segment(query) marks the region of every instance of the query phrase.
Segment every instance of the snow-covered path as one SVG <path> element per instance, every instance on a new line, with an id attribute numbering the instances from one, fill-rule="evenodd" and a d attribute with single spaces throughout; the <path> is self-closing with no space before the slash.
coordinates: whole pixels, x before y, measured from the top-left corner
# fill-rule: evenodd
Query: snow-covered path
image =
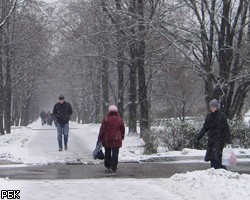
<path id="1" fill-rule="evenodd" d="M 27 148 L 31 149 L 33 150 L 29 152 L 28 158 L 33 161 L 31 162 L 36 162 L 32 164 L 46 163 L 57 162 L 61 163 L 64 162 L 74 162 L 80 159 L 82 162 L 86 162 L 94 160 L 91 157 L 91 150 L 86 147 L 88 146 L 84 145 L 85 142 L 82 137 L 81 137 L 75 133 L 70 130 L 69 134 L 68 151 L 64 150 L 61 152 L 58 151 L 57 135 L 56 130 L 42 129 L 38 129 L 40 130 L 31 130 L 33 135 L 34 135 L 31 140 L 27 142 Z"/>
<path id="2" fill-rule="evenodd" d="M 91 129 L 89 125 L 87 130 L 74 127 L 74 123 L 70 124 L 69 136 L 68 145 L 68 150 L 58 151 L 57 132 L 56 127 L 47 125 L 41 126 L 39 120 L 31 125 L 27 128 L 23 127 L 15 128 L 10 135 L 8 134 L 1 136 L 0 141 L 0 159 L 14 161 L 12 162 L 22 163 L 26 165 L 34 165 L 78 162 L 85 163 L 97 163 L 100 161 L 93 160 L 92 155 L 93 150 L 95 146 L 99 127 L 94 125 Z"/>

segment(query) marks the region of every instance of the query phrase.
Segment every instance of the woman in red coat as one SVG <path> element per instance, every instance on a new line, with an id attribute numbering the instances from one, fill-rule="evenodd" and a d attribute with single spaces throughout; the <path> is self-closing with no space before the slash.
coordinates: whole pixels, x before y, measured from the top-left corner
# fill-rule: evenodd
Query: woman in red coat
<path id="1" fill-rule="evenodd" d="M 101 125 L 99 134 L 98 138 L 98 142 L 102 142 L 102 145 L 105 149 L 105 157 L 104 164 L 107 169 L 111 169 L 114 173 L 116 173 L 117 167 L 118 162 L 119 148 L 122 147 L 122 140 L 124 139 L 125 133 L 125 127 L 122 119 L 119 115 L 118 113 L 118 109 L 115 105 L 111 105 L 107 114 L 104 118 Z"/>

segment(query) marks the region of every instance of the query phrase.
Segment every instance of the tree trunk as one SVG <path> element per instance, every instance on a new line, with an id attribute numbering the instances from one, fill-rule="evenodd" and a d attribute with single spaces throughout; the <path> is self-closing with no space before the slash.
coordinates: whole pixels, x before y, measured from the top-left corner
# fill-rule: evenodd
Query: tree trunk
<path id="1" fill-rule="evenodd" d="M 79 110 L 79 108 L 76 109 L 75 107 L 75 111 L 77 111 L 77 123 L 80 124 L 81 123 L 82 111 L 82 106 Z"/>
<path id="2" fill-rule="evenodd" d="M 101 80 L 100 76 L 98 73 L 97 80 L 95 83 L 94 88 L 94 98 L 93 96 L 94 100 L 95 104 L 94 103 L 95 109 L 95 118 L 94 123 L 98 122 L 100 121 L 99 116 L 101 108 L 101 103 L 100 99 L 101 99 L 100 97 L 101 89 L 100 87 L 101 83 L 100 79 Z"/>
<path id="3" fill-rule="evenodd" d="M 6 68 L 6 76 L 5 93 L 5 102 L 4 113 L 4 117 L 5 127 L 6 133 L 11 133 L 11 102 L 12 97 L 11 90 L 11 63 L 9 47 L 7 47 L 8 50 L 6 52 L 7 57 Z"/>
<path id="4" fill-rule="evenodd" d="M 136 82 L 136 69 L 137 69 L 135 60 L 135 56 L 133 52 L 130 52 L 131 60 L 131 62 L 129 76 L 130 83 L 129 96 L 129 133 L 137 133 L 137 105 L 136 98 L 137 100 Z"/>
<path id="5" fill-rule="evenodd" d="M 12 83 L 11 76 L 11 67 L 12 63 L 11 59 L 13 59 L 12 54 L 11 47 L 8 45 L 6 45 L 4 49 L 5 50 L 6 62 L 6 70 L 5 74 L 6 78 L 5 89 L 5 96 L 4 115 L 4 121 L 6 133 L 11 133 L 11 109 L 12 95 L 12 91 L 11 87 Z M 8 43 L 10 44 L 12 40 L 11 41 L 11 36 L 5 34 L 6 42 L 4 43 Z M 10 26 L 9 22 L 6 23 L 7 29 L 10 33 Z"/>
<path id="6" fill-rule="evenodd" d="M 29 123 L 29 113 L 30 99 L 31 99 L 28 95 L 27 97 L 23 97 L 23 100 L 21 104 L 21 126 L 27 126 Z"/>
<path id="7" fill-rule="evenodd" d="M 5 97 L 4 93 L 3 80 L 3 29 L 4 28 L 0 27 L 0 135 L 4 135 L 5 134 L 4 129 L 3 118 L 4 102 L 4 95 Z"/>
<path id="8" fill-rule="evenodd" d="M 109 72 L 108 61 L 107 59 L 103 59 L 102 62 L 102 73 L 101 71 L 102 77 L 102 91 L 103 95 L 102 97 L 103 111 L 104 116 L 108 110 L 109 102 Z"/>
<path id="9" fill-rule="evenodd" d="M 20 124 L 20 104 L 21 100 L 20 99 L 20 95 L 18 91 L 14 92 L 15 95 L 13 95 L 12 102 L 13 107 L 12 112 L 12 125 L 15 126 L 19 126 Z"/>
<path id="10" fill-rule="evenodd" d="M 144 138 L 143 137 L 144 134 L 148 133 L 149 127 L 149 117 L 147 93 L 147 89 L 144 65 L 145 57 L 145 35 L 146 35 L 145 31 L 144 13 L 144 9 L 143 0 L 138 0 L 138 7 L 139 23 L 138 28 L 139 32 L 138 36 L 138 53 L 137 60 L 138 76 L 139 90 L 138 95 L 140 107 L 140 137 Z"/>
<path id="11" fill-rule="evenodd" d="M 124 36 L 121 30 L 120 23 L 121 25 L 121 19 L 119 15 L 117 13 L 115 25 L 116 29 L 117 48 L 117 59 L 118 81 L 118 99 L 117 103 L 120 116 L 123 118 L 124 110 L 124 69 L 124 61 L 125 59 L 124 50 L 123 50 L 125 45 L 124 42 Z M 116 9 L 119 11 L 121 11 L 121 0 L 116 0 Z"/>
<path id="12" fill-rule="evenodd" d="M 135 27 L 131 27 L 131 31 L 130 29 L 131 34 L 131 38 L 129 46 L 130 54 L 130 61 L 129 70 L 130 68 L 129 75 L 130 86 L 129 91 L 129 124 L 128 122 L 129 128 L 129 133 L 133 133 L 131 134 L 137 133 L 137 101 L 136 103 L 137 97 L 137 93 L 136 89 L 137 85 L 136 82 L 137 62 L 136 63 L 137 49 L 136 50 L 137 43 L 135 37 Z M 130 10 L 131 16 L 134 16 L 136 12 L 135 9 L 136 5 L 136 1 L 135 0 L 131 0 Z"/>

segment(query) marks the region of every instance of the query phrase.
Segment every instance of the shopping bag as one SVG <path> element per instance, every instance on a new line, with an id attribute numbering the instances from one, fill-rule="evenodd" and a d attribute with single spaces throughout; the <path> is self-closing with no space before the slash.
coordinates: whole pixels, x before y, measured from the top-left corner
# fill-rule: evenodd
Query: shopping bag
<path id="1" fill-rule="evenodd" d="M 95 159 L 102 159 L 100 160 L 104 159 L 104 153 L 102 151 L 102 142 L 97 142 L 97 143 L 92 155 L 93 155 L 93 159 L 97 160 Z"/>
<path id="2" fill-rule="evenodd" d="M 223 149 L 222 158 L 222 165 L 229 166 L 236 166 L 237 160 L 236 156 L 231 146 L 232 145 L 228 145 Z"/>
<path id="3" fill-rule="evenodd" d="M 104 158 L 105 157 L 103 152 L 101 148 L 97 154 L 97 159 L 103 160 Z"/>

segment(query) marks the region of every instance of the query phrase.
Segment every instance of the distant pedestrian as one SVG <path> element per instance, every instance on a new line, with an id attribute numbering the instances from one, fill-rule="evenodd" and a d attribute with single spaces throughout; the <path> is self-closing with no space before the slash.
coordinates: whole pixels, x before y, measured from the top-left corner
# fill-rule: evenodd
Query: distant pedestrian
<path id="1" fill-rule="evenodd" d="M 119 148 L 122 147 L 122 140 L 124 139 L 125 133 L 125 127 L 122 119 L 119 115 L 118 112 L 118 108 L 114 105 L 110 105 L 109 108 L 108 112 L 104 118 L 103 119 L 100 129 L 98 138 L 98 142 L 102 142 L 102 144 L 105 149 L 105 153 L 104 164 L 107 169 L 111 169 L 113 171 L 112 172 L 116 173 L 118 162 Z"/>
<path id="2" fill-rule="evenodd" d="M 201 130 L 196 136 L 196 141 L 194 142 L 198 143 L 201 138 L 207 133 L 208 133 L 207 149 L 206 150 L 205 161 L 210 161 L 212 169 L 213 168 L 218 169 L 223 168 L 221 169 L 226 169 L 226 167 L 222 165 L 222 154 L 223 148 L 226 144 L 230 144 L 231 142 L 229 126 L 226 118 L 225 114 L 220 111 L 220 106 L 217 100 L 213 99 L 209 104 L 210 108 L 210 112 L 206 117 L 205 121 Z"/>
<path id="3" fill-rule="evenodd" d="M 48 111 L 47 115 L 47 119 L 46 122 L 47 120 L 47 125 L 52 125 L 54 119 L 54 115 L 49 111 Z"/>
<path id="4" fill-rule="evenodd" d="M 64 136 L 64 147 L 66 151 L 68 149 L 68 145 L 69 127 L 69 121 L 71 116 L 73 112 L 72 107 L 70 103 L 65 101 L 65 99 L 63 95 L 60 95 L 59 98 L 59 102 L 54 105 L 53 114 L 56 119 L 57 125 L 57 136 L 59 147 L 59 151 L 62 151 L 63 147 L 62 142 L 62 136 Z"/>
<path id="5" fill-rule="evenodd" d="M 44 110 L 42 110 L 40 114 L 41 121 L 42 127 L 45 123 L 46 125 L 46 114 Z"/>

